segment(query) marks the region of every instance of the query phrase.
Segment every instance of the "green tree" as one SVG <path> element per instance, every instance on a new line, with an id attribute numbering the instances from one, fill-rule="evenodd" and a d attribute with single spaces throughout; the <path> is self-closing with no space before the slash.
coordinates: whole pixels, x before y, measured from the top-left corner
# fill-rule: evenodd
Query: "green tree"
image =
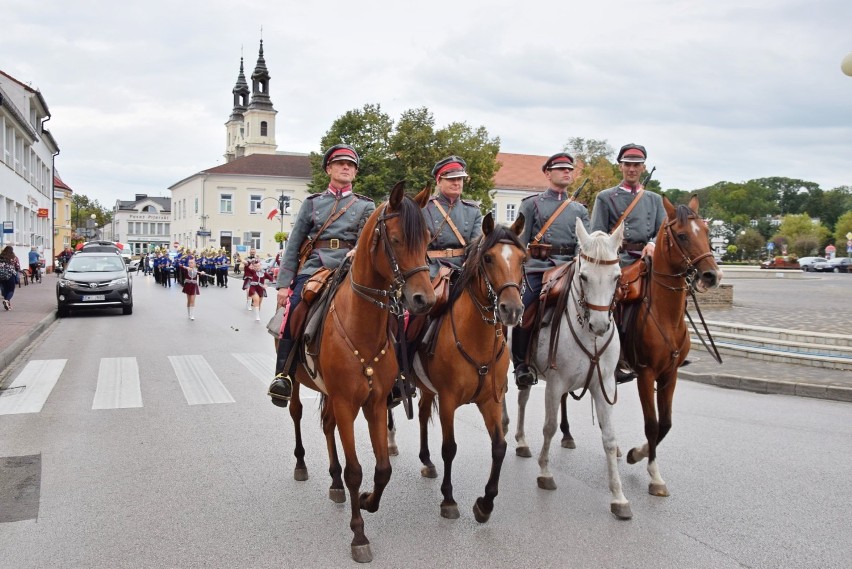
<path id="1" fill-rule="evenodd" d="M 842 256 L 842 252 L 846 250 L 846 243 L 848 239 L 846 236 L 848 233 L 852 233 L 852 208 L 848 211 L 839 217 L 835 225 L 834 237 L 838 255 Z"/>
<path id="2" fill-rule="evenodd" d="M 831 229 L 835 228 L 837 221 L 846 213 L 852 211 L 852 186 L 842 186 L 828 191 L 823 194 L 820 218 L 822 223 Z"/>
<path id="3" fill-rule="evenodd" d="M 801 256 L 807 256 L 815 254 L 819 246 L 828 239 L 830 232 L 822 224 L 815 224 L 808 214 L 797 215 L 789 214 L 784 217 L 779 227 L 777 237 L 784 240 L 788 246 L 788 252 Z"/>
<path id="4" fill-rule="evenodd" d="M 755 228 L 749 228 L 741 231 L 736 238 L 736 245 L 743 253 L 743 255 L 746 260 L 758 258 L 765 245 L 766 241 L 762 235 Z"/>
<path id="5" fill-rule="evenodd" d="M 80 233 L 80 230 L 88 227 L 88 220 L 91 219 L 91 215 L 95 214 L 95 226 L 102 227 L 112 221 L 112 211 L 104 207 L 96 200 L 92 200 L 83 194 L 73 193 L 71 197 L 72 204 L 71 209 L 71 221 L 72 227 L 75 233 Z"/>

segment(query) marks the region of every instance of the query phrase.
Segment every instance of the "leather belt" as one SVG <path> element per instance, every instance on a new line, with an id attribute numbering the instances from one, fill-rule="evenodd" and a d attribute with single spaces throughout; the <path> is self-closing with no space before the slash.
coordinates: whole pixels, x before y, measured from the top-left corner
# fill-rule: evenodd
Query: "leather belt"
<path id="1" fill-rule="evenodd" d="M 456 249 L 452 249 L 432 250 L 427 251 L 427 257 L 430 259 L 447 258 L 463 256 L 465 251 L 464 248 L 460 248 Z"/>
<path id="2" fill-rule="evenodd" d="M 530 242 L 528 248 L 533 249 L 537 247 L 543 256 L 548 257 L 556 255 L 574 255 L 576 251 L 576 246 L 571 245 L 571 246 L 558 247 L 548 246 L 545 243 L 544 246 Z"/>
<path id="3" fill-rule="evenodd" d="M 643 250 L 646 244 L 639 242 L 631 242 L 623 241 L 621 245 L 622 250 L 627 251 L 639 251 Z"/>
<path id="4" fill-rule="evenodd" d="M 322 240 L 316 241 L 312 243 L 312 247 L 316 249 L 345 249 L 350 250 L 354 248 L 355 244 L 349 241 L 342 240 L 338 239 L 329 239 L 327 240 Z"/>

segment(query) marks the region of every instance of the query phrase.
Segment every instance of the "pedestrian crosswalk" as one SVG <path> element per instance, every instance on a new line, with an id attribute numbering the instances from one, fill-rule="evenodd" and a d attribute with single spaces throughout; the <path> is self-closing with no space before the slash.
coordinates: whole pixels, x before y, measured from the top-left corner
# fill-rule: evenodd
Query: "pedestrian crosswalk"
<path id="1" fill-rule="evenodd" d="M 67 359 L 33 360 L 28 362 L 11 385 L 0 393 L 0 415 L 35 413 L 41 412 L 57 384 L 68 377 Z M 140 374 L 139 362 L 136 357 L 100 358 L 95 389 L 91 409 L 95 410 L 140 408 L 144 406 L 143 397 L 145 376 Z M 187 405 L 210 405 L 234 403 L 235 399 L 206 357 L 201 355 L 176 355 L 166 356 Z M 242 376 L 247 373 L 258 382 L 258 390 L 262 390 L 274 374 L 275 357 L 273 353 L 231 353 Z"/>

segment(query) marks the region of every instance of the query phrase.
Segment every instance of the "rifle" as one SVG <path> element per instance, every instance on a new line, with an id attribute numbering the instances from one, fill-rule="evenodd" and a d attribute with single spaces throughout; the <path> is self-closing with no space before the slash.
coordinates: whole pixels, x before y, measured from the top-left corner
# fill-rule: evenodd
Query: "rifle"
<path id="1" fill-rule="evenodd" d="M 646 187 L 652 176 L 656 168 L 655 165 L 650 172 L 648 174 L 644 180 L 641 185 L 644 189 Z"/>
<path id="2" fill-rule="evenodd" d="M 576 199 L 579 195 L 585 186 L 588 182 L 590 178 L 587 177 L 584 181 L 577 189 L 572 195 L 571 198 L 572 201 Z"/>

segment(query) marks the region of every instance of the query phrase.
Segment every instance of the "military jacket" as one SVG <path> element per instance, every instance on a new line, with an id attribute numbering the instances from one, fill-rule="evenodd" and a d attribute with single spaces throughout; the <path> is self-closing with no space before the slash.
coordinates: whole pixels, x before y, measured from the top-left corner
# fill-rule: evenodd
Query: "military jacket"
<path id="1" fill-rule="evenodd" d="M 546 259 L 537 259 L 529 255 L 524 267 L 527 272 L 543 272 L 551 268 L 571 261 L 576 253 L 558 253 L 560 249 L 577 247 L 576 219 L 581 219 L 585 228 L 589 229 L 589 217 L 587 207 L 577 202 L 572 202 L 559 214 L 544 234 L 539 243 L 551 245 L 557 252 Z M 533 239 L 556 211 L 569 196 L 566 192 L 557 192 L 550 188 L 537 195 L 530 196 L 522 200 L 519 211 L 525 218 L 523 232 L 519 237 L 522 244 L 527 247 Z"/>
<path id="2" fill-rule="evenodd" d="M 302 244 L 308 236 L 315 241 L 337 240 L 354 245 L 369 216 L 375 211 L 375 204 L 372 199 L 347 191 L 340 198 L 329 190 L 309 196 L 300 210 L 288 240 L 276 284 L 277 289 L 290 287 L 295 276 L 304 274 L 311 275 L 322 267 L 337 268 L 343 261 L 350 248 L 341 243 L 340 248 L 314 248 L 302 266 L 299 268 L 299 252 Z M 317 233 L 331 216 L 351 203 L 345 213 L 327 226 L 319 236 Z"/>
<path id="3" fill-rule="evenodd" d="M 658 232 L 666 218 L 666 213 L 661 196 L 653 192 L 645 191 L 639 201 L 624 221 L 624 242 L 645 245 L 655 241 Z M 610 233 L 621 216 L 633 201 L 635 194 L 618 186 L 601 191 L 597 196 L 593 207 L 591 228 L 593 232 L 598 230 Z M 622 250 L 620 254 L 620 263 L 622 267 L 630 264 L 641 256 L 641 250 L 633 251 Z"/>
<path id="4" fill-rule="evenodd" d="M 448 199 L 439 191 L 427 204 L 422 210 L 427 227 L 431 235 L 431 240 L 428 246 L 428 251 L 443 251 L 463 248 L 482 233 L 482 214 L 477 204 L 469 200 L 459 199 L 451 205 Z M 430 276 L 434 279 L 441 264 L 460 269 L 463 263 L 464 255 L 456 255 L 449 257 L 429 259 Z M 460 234 L 464 238 L 465 244 L 461 243 L 444 216 L 438 208 L 437 203 L 441 206 Z"/>

